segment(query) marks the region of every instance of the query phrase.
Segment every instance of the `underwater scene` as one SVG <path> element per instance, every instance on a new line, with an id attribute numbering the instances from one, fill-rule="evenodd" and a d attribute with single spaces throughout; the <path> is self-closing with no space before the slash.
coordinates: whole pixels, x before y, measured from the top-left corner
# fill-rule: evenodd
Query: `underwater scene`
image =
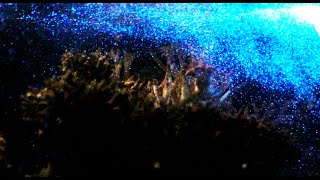
<path id="1" fill-rule="evenodd" d="M 160 176 L 292 176 L 296 177 L 319 176 L 320 168 L 320 55 L 320 4 L 311 3 L 121 3 L 0 3 L 0 177 L 53 177 L 76 176 L 132 176 L 137 175 Z"/>

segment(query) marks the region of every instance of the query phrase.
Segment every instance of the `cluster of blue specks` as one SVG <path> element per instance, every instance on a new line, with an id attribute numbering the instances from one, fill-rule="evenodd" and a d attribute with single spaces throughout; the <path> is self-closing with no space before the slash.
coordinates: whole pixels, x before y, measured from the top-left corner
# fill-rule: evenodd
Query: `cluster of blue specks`
<path id="1" fill-rule="evenodd" d="M 236 83 L 238 75 L 244 71 L 247 77 L 258 80 L 269 88 L 283 90 L 293 86 L 299 98 L 309 100 L 313 98 L 313 88 L 319 82 L 320 72 L 318 68 L 320 61 L 319 51 L 320 43 L 320 38 L 314 26 L 305 22 L 299 22 L 296 17 L 290 14 L 290 8 L 300 6 L 296 4 L 289 5 L 283 4 L 179 4 L 106 4 L 64 4 L 69 7 L 68 11 L 58 8 L 62 4 L 52 4 L 47 6 L 50 12 L 39 9 L 40 4 L 34 4 L 30 14 L 23 14 L 20 18 L 34 21 L 51 30 L 52 34 L 63 31 L 71 31 L 75 33 L 85 32 L 90 29 L 99 32 L 105 32 L 111 34 L 123 34 L 132 36 L 141 40 L 151 40 L 157 42 L 165 40 L 171 42 L 177 42 L 186 47 L 196 47 L 192 52 L 202 60 L 217 66 L 227 71 L 236 70 L 232 78 Z"/>
<path id="2" fill-rule="evenodd" d="M 283 91 L 293 87 L 295 96 L 299 100 L 305 100 L 314 106 L 303 109 L 296 107 L 296 103 L 291 104 L 292 113 L 280 115 L 275 119 L 291 129 L 291 133 L 302 134 L 301 141 L 312 141 L 320 143 L 318 131 L 318 123 L 320 101 L 315 97 L 314 90 L 316 86 L 320 84 L 320 31 L 320 25 L 311 16 L 319 17 L 320 12 L 320 5 L 314 4 L 210 4 L 181 3 L 177 4 L 155 4 L 151 3 L 145 4 L 136 4 L 132 3 L 124 4 L 83 3 L 67 4 L 55 4 L 28 4 L 28 10 L 13 15 L 4 10 L 4 6 L 0 3 L 0 22 L 7 18 L 14 18 L 35 23 L 40 27 L 49 30 L 52 35 L 62 39 L 61 34 L 84 34 L 104 33 L 112 35 L 119 34 L 130 36 L 141 43 L 145 40 L 156 42 L 170 42 L 179 43 L 189 53 L 193 53 L 201 60 L 228 72 L 233 71 L 231 83 L 235 86 L 239 85 L 243 74 L 249 79 L 259 81 L 266 88 Z M 304 149 L 307 154 L 305 158 L 311 156 L 315 159 L 320 155 L 319 150 L 320 146 L 312 145 Z M 316 161 L 307 161 L 301 158 L 298 172 L 312 167 Z M 74 40 L 74 44 L 86 42 L 89 38 L 82 37 Z M 313 117 L 306 120 L 303 116 L 309 108 Z M 308 18 L 306 8 L 311 7 L 313 13 Z M 317 167 L 315 172 L 309 171 L 312 175 L 317 175 Z M 6 6 L 17 6 L 17 4 L 6 4 Z M 318 8 L 318 13 L 313 11 Z M 298 8 L 302 7 L 302 13 Z M 281 96 L 278 101 L 282 101 Z"/>

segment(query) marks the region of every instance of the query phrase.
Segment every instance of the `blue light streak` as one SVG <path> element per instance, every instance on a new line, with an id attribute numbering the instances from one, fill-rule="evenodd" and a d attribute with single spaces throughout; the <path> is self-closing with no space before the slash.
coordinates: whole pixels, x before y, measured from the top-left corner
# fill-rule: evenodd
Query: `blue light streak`
<path id="1" fill-rule="evenodd" d="M 42 4 L 33 4 L 32 13 L 23 15 L 19 18 L 35 21 L 39 24 L 51 30 L 54 34 L 64 28 L 69 28 L 74 33 L 93 31 L 133 36 L 137 39 L 159 42 L 163 41 L 178 42 L 183 46 L 193 45 L 196 56 L 207 62 L 227 71 L 234 70 L 233 82 L 237 82 L 239 74 L 244 72 L 248 78 L 255 79 L 262 83 L 265 87 L 281 90 L 285 90 L 292 85 L 298 98 L 309 100 L 313 99 L 313 88 L 318 84 L 320 75 L 320 58 L 319 54 L 320 40 L 315 20 L 308 21 L 308 17 L 304 17 L 299 14 L 299 7 L 309 7 L 316 8 L 320 6 L 315 4 L 206 4 L 187 3 L 169 4 L 165 3 L 157 4 L 130 3 L 126 4 L 81 3 L 69 4 L 70 11 L 61 11 L 56 9 L 62 4 L 57 3 L 48 5 L 49 12 L 45 15 L 38 8 Z"/>

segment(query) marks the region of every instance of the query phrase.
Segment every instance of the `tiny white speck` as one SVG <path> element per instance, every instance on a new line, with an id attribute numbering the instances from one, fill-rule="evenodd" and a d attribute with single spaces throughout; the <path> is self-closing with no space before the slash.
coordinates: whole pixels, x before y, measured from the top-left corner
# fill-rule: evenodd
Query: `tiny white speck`
<path id="1" fill-rule="evenodd" d="M 242 163 L 241 166 L 242 169 L 246 169 L 247 167 L 247 163 Z"/>

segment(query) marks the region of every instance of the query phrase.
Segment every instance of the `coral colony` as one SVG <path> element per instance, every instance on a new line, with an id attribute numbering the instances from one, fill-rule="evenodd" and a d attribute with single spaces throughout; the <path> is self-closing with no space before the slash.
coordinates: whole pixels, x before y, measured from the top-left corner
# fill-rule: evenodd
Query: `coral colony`
<path id="1" fill-rule="evenodd" d="M 124 4 L 90 3 L 21 4 L 7 3 L 0 5 L 0 21 L 14 20 L 33 25 L 36 30 L 50 32 L 44 36 L 55 43 L 54 47 L 65 49 L 65 53 L 55 60 L 60 63 L 51 69 L 50 77 L 38 87 L 30 88 L 21 97 L 22 118 L 33 135 L 26 138 L 30 152 L 42 152 L 39 156 L 25 162 L 24 176 L 56 176 L 74 174 L 78 171 L 90 174 L 104 171 L 102 167 L 79 166 L 79 162 L 93 163 L 92 159 L 99 159 L 98 154 L 87 157 L 80 153 L 92 152 L 93 147 L 98 148 L 109 145 L 100 142 L 96 137 L 114 136 L 131 145 L 123 145 L 109 137 L 105 139 L 116 148 L 105 152 L 114 153 L 114 159 L 102 153 L 98 153 L 102 159 L 126 170 L 134 166 L 149 172 L 209 174 L 213 173 L 226 175 L 228 170 L 238 175 L 280 175 L 313 176 L 318 175 L 320 150 L 319 139 L 319 107 L 320 47 L 320 6 L 316 4 L 277 4 L 179 3 L 175 4 L 161 3 L 128 3 Z M 0 134 L 0 173 L 10 165 L 9 159 L 5 155 L 7 141 L 5 135 Z M 214 152 L 206 158 L 217 163 L 203 162 L 200 157 L 188 160 L 188 156 L 193 153 L 210 154 L 203 151 Z M 147 157 L 140 162 L 124 150 L 131 148 L 134 155 Z M 98 121 L 106 121 L 119 132 L 107 127 L 105 131 Z M 201 112 L 206 112 L 199 122 L 191 120 Z M 207 171 L 193 168 L 194 164 L 201 164 L 202 169 L 211 168 Z M 63 165 L 75 168 L 69 172 L 63 171 Z M 203 148 L 201 142 L 207 140 L 213 143 Z M 101 43 L 88 45 L 94 38 Z M 91 118 L 93 122 L 86 121 L 90 113 L 95 115 Z M 11 47 L 7 53 L 14 54 L 16 49 Z M 203 152 L 194 148 L 195 143 L 202 148 Z M 229 151 L 231 154 L 218 156 Z M 206 127 L 201 134 L 200 127 Z M 110 119 L 101 119 L 97 117 L 108 117 Z M 78 121 L 73 121 L 72 117 L 77 117 Z M 220 146 L 229 148 L 219 150 Z M 114 120 L 110 115 L 119 117 Z M 98 106 L 96 110 L 89 106 Z M 230 150 L 239 148 L 239 152 Z M 138 144 L 145 144 L 141 149 Z M 174 166 L 180 166 L 174 171 Z M 50 53 L 57 53 L 50 49 Z"/>
<path id="2" fill-rule="evenodd" d="M 89 56 L 83 53 L 67 52 L 63 55 L 61 70 L 63 74 L 60 78 L 52 77 L 41 90 L 29 90 L 23 98 L 22 105 L 24 122 L 33 124 L 34 135 L 30 141 L 48 158 L 40 157 L 41 161 L 34 164 L 47 163 L 42 170 L 35 169 L 33 176 L 74 175 L 80 174 L 85 175 L 107 173 L 101 169 L 108 167 L 108 173 L 135 171 L 132 173 L 152 173 L 156 169 L 160 170 L 160 175 L 227 175 L 231 172 L 235 175 L 282 175 L 285 170 L 282 166 L 286 164 L 292 164 L 292 158 L 296 157 L 296 149 L 284 132 L 250 114 L 245 110 L 236 112 L 219 92 L 212 96 L 208 89 L 210 76 L 216 76 L 215 81 L 221 82 L 220 92 L 226 91 L 230 85 L 224 78 L 218 79 L 219 72 L 211 66 L 207 66 L 192 58 L 188 62 L 186 57 L 178 56 L 180 68 L 174 70 L 170 55 L 169 47 L 163 47 L 167 65 L 162 64 L 160 59 L 156 60 L 166 73 L 161 83 L 155 79 L 149 80 L 141 74 L 129 76 L 128 72 L 133 59 L 133 54 L 125 52 L 121 59 L 119 51 L 112 51 L 105 53 L 99 51 L 93 52 Z M 104 165 L 90 169 L 91 164 L 95 163 L 95 158 L 104 159 Z M 62 164 L 73 158 L 81 162 L 70 167 Z M 61 171 L 60 167 L 67 167 L 68 171 Z M 63 152 L 58 150 L 71 146 Z M 82 154 L 88 154 L 88 159 L 84 158 Z M 128 157 L 127 152 L 136 154 Z M 47 142 L 45 147 L 41 142 Z M 252 165 L 250 169 L 246 164 Z M 144 146 L 138 146 L 142 142 Z M 62 162 L 61 157 L 66 158 Z M 234 141 L 245 143 L 235 143 Z M 73 169 L 78 172 L 73 173 Z"/>

